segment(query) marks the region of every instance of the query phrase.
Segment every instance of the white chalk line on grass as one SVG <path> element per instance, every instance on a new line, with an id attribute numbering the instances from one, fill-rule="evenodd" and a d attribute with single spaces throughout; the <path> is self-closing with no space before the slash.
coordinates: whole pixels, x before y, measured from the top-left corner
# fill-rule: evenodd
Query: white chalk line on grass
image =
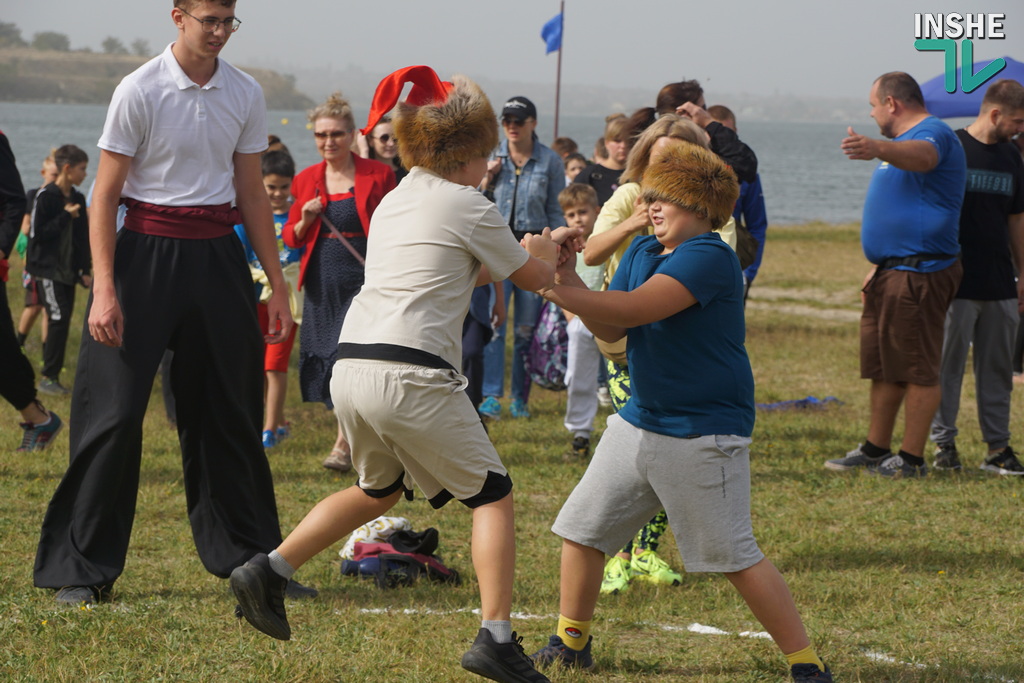
<path id="1" fill-rule="evenodd" d="M 645 626 L 655 627 L 668 632 L 680 632 L 684 631 L 698 634 L 723 636 L 736 635 L 740 637 L 759 639 L 771 639 L 771 635 L 765 632 L 743 631 L 736 634 L 714 627 L 694 622 L 685 627 L 666 624 L 657 624 L 649 622 L 639 622 Z M 386 608 L 361 608 L 360 612 L 370 614 L 437 615 L 442 616 L 461 613 L 481 614 L 479 608 L 461 608 L 452 610 L 418 609 L 405 608 L 398 610 Z M 927 669 L 927 664 L 903 662 L 887 654 L 864 650 L 863 655 L 870 660 L 903 665 L 910 668 Z M 526 613 L 514 612 L 511 616 L 513 620 L 556 620 L 558 615 L 538 615 Z M 1017 683 L 1016 679 L 1010 679 L 987 674 L 983 679 L 1007 683 Z M 341 610 L 336 610 L 335 614 L 342 615 Z"/>

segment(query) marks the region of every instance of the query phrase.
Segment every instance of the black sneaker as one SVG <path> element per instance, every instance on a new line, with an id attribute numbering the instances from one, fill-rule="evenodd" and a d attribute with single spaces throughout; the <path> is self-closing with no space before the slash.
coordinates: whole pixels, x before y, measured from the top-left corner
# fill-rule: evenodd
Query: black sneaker
<path id="1" fill-rule="evenodd" d="M 1000 475 L 1004 475 L 1019 476 L 1024 475 L 1024 468 L 1016 457 L 1015 453 L 1011 447 L 1008 446 L 1001 451 L 987 457 L 980 467 L 983 470 L 993 472 Z"/>
<path id="2" fill-rule="evenodd" d="M 547 645 L 530 657 L 538 667 L 545 668 L 557 662 L 564 668 L 575 668 L 586 670 L 593 668 L 594 662 L 591 652 L 592 637 L 588 637 L 587 645 L 582 650 L 578 651 L 568 647 L 559 635 L 551 635 Z"/>
<path id="3" fill-rule="evenodd" d="M 304 599 L 312 599 L 318 597 L 318 592 L 315 588 L 304 585 L 293 579 L 287 581 L 285 592 L 286 597 L 291 600 Z"/>
<path id="4" fill-rule="evenodd" d="M 937 470 L 958 471 L 963 469 L 955 443 L 951 443 L 947 444 L 939 444 L 934 453 L 933 467 Z"/>
<path id="5" fill-rule="evenodd" d="M 461 666 L 466 670 L 492 680 L 508 683 L 550 683 L 548 678 L 536 670 L 533 662 L 525 653 L 521 644 L 522 638 L 513 632 L 511 641 L 507 643 L 496 643 L 488 630 L 481 627 L 472 646 L 462 657 Z"/>
<path id="6" fill-rule="evenodd" d="M 828 667 L 823 671 L 815 664 L 804 663 L 796 664 L 791 667 L 791 675 L 794 683 L 832 683 L 833 678 Z"/>
<path id="7" fill-rule="evenodd" d="M 290 640 L 290 630 L 284 606 L 284 598 L 288 581 L 271 570 L 267 554 L 259 553 L 243 565 L 234 569 L 230 576 L 230 586 L 238 601 L 243 617 L 256 629 L 274 638 L 281 640 Z"/>
<path id="8" fill-rule="evenodd" d="M 917 478 L 926 477 L 928 470 L 927 466 L 923 463 L 919 466 L 914 465 L 905 461 L 903 457 L 898 454 L 894 454 L 886 458 L 879 464 L 868 468 L 868 473 L 891 478 Z"/>
<path id="9" fill-rule="evenodd" d="M 859 444 L 856 448 L 847 453 L 845 457 L 825 461 L 824 465 L 826 469 L 837 471 L 847 471 L 862 468 L 869 468 L 874 467 L 882 463 L 886 458 L 891 457 L 891 453 L 888 452 L 881 456 L 877 457 L 871 457 L 862 452 L 863 444 Z"/>
<path id="10" fill-rule="evenodd" d="M 109 589 L 106 587 L 82 586 L 65 586 L 58 590 L 55 598 L 57 603 L 64 605 L 78 606 L 95 604 L 109 598 Z"/>
<path id="11" fill-rule="evenodd" d="M 572 440 L 571 450 L 564 455 L 563 460 L 566 462 L 579 462 L 587 459 L 590 455 L 590 440 L 588 437 L 578 436 Z"/>

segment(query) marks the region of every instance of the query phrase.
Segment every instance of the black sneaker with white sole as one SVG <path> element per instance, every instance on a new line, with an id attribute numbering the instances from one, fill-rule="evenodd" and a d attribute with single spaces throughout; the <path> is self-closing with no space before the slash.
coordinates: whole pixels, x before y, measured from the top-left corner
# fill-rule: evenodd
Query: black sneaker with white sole
<path id="1" fill-rule="evenodd" d="M 461 666 L 466 670 L 489 679 L 505 683 L 550 683 L 548 678 L 536 670 L 533 662 L 525 653 L 521 644 L 522 638 L 513 632 L 511 641 L 507 643 L 496 643 L 488 629 L 481 628 L 472 646 L 462 657 Z"/>
<path id="2" fill-rule="evenodd" d="M 274 638 L 281 640 L 290 640 L 290 630 L 284 606 L 284 599 L 288 581 L 272 570 L 267 554 L 259 553 L 243 565 L 234 569 L 229 577 L 230 586 L 238 602 L 242 615 L 254 628 Z"/>
<path id="3" fill-rule="evenodd" d="M 1018 476 L 1024 475 L 1024 468 L 1017 458 L 1012 448 L 1008 446 L 1002 450 L 988 456 L 980 466 L 981 469 L 1001 475 Z"/>
<path id="4" fill-rule="evenodd" d="M 962 464 L 955 443 L 949 443 L 947 444 L 939 444 L 934 453 L 933 468 L 937 470 L 954 471 L 962 470 Z"/>

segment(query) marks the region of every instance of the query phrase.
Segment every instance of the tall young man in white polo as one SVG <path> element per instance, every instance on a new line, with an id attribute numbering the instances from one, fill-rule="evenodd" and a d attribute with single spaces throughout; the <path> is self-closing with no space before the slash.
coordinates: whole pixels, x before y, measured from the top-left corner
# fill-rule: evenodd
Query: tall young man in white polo
<path id="1" fill-rule="evenodd" d="M 189 515 L 199 556 L 210 573 L 224 577 L 255 553 L 276 547 L 281 539 L 270 469 L 261 445 L 262 352 L 250 277 L 232 225 L 242 223 L 276 293 L 269 301 L 270 323 L 265 340 L 275 343 L 287 337 L 292 325 L 284 281 L 278 264 L 270 205 L 261 181 L 260 154 L 267 146 L 264 98 L 255 81 L 218 57 L 237 24 L 233 0 L 176 0 L 171 15 L 178 39 L 158 56 L 125 78 L 114 93 L 99 146 L 101 150 L 89 230 L 96 277 L 73 392 L 69 466 L 46 512 L 33 576 L 37 587 L 58 589 L 58 602 L 75 603 L 100 601 L 123 570 L 135 510 L 142 446 L 142 425 L 155 372 L 166 348 L 175 351 L 172 372 Z M 115 217 L 121 200 L 129 206 L 123 231 L 115 233 Z"/>

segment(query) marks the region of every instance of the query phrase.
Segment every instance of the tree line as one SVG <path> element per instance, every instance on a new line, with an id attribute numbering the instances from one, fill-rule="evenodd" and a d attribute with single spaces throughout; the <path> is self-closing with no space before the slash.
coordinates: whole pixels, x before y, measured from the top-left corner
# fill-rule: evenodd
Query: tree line
<path id="1" fill-rule="evenodd" d="M 25 40 L 20 29 L 16 24 L 8 22 L 0 22 L 0 48 L 30 48 L 40 50 L 67 52 L 72 52 L 70 38 L 65 34 L 52 31 L 36 32 L 29 41 Z M 140 38 L 133 41 L 130 46 L 126 46 L 121 40 L 113 36 L 109 36 L 103 40 L 101 44 L 102 52 L 106 54 L 125 55 L 132 54 L 138 56 L 147 57 L 152 55 L 149 43 L 145 40 Z M 93 52 L 91 48 L 86 47 L 76 50 L 82 52 Z"/>

